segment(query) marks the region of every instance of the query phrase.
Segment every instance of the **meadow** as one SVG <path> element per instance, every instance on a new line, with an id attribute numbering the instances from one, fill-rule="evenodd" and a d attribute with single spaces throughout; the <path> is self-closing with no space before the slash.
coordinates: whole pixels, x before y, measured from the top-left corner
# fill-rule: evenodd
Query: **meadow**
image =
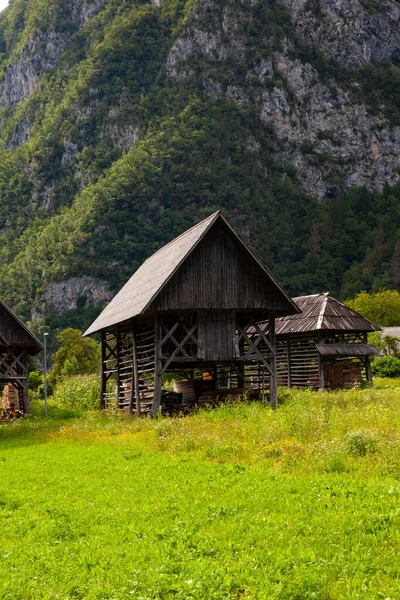
<path id="1" fill-rule="evenodd" d="M 139 419 L 120 414 L 81 412 L 50 402 L 49 418 L 42 417 L 43 407 L 36 404 L 33 417 L 0 426 L 0 598 L 13 600 L 102 599 L 291 600 L 400 599 L 400 435 L 400 380 L 377 380 L 374 388 L 335 392 L 281 391 L 282 404 L 277 411 L 257 403 L 232 403 L 182 419 Z"/>

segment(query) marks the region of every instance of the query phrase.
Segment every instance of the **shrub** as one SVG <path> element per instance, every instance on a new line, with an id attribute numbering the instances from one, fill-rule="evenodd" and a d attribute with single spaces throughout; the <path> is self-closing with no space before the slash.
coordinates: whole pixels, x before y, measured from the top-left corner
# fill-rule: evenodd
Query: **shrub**
<path id="1" fill-rule="evenodd" d="M 99 408 L 100 396 L 100 377 L 96 375 L 81 375 L 66 378 L 58 385 L 53 397 L 56 402 L 75 408 L 86 410 L 93 410 Z"/>
<path id="2" fill-rule="evenodd" d="M 373 374 L 377 376 L 384 377 L 393 378 L 400 377 L 400 359 L 390 355 L 375 359 L 372 364 L 372 370 Z"/>
<path id="3" fill-rule="evenodd" d="M 100 346 L 95 340 L 83 337 L 81 331 L 71 328 L 67 328 L 58 335 L 59 347 L 53 358 L 53 367 L 51 373 L 51 379 L 56 382 L 63 377 L 81 374 L 90 374 L 98 371 L 100 358 Z"/>
<path id="4" fill-rule="evenodd" d="M 31 371 L 28 376 L 28 389 L 32 391 L 36 391 L 43 382 L 43 375 L 38 371 Z"/>
<path id="5" fill-rule="evenodd" d="M 345 443 L 347 448 L 348 453 L 354 456 L 364 456 L 375 453 L 377 449 L 377 443 L 375 437 L 370 432 L 361 430 L 350 433 L 345 439 Z"/>

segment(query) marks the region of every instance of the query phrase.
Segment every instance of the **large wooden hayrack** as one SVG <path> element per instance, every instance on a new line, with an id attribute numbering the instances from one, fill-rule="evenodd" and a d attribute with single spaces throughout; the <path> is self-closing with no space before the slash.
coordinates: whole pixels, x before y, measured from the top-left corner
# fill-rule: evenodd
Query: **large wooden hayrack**
<path id="1" fill-rule="evenodd" d="M 0 300 L 0 384 L 11 384 L 16 391 L 17 395 L 17 399 L 15 408 L 27 415 L 30 413 L 30 409 L 28 393 L 28 356 L 37 354 L 43 349 L 42 345 L 23 323 L 10 309 L 4 302 Z"/>
<path id="2" fill-rule="evenodd" d="M 298 312 L 297 308 L 268 271 L 233 229 L 219 211 L 178 237 L 147 260 L 132 277 L 88 330 L 85 335 L 102 332 L 102 370 L 101 407 L 116 403 L 119 407 L 140 413 L 150 411 L 155 416 L 164 400 L 167 405 L 172 396 L 163 389 L 163 378 L 167 373 L 186 374 L 188 380 L 204 375 L 209 382 L 206 392 L 222 395 L 225 390 L 268 389 L 271 403 L 277 405 L 275 322 L 276 316 Z M 257 324 L 261 321 L 265 322 L 262 331 Z"/>

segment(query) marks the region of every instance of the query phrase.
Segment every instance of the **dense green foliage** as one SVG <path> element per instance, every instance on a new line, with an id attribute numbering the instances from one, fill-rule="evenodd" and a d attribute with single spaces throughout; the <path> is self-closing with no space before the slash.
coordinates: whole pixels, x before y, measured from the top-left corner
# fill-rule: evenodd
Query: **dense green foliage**
<path id="1" fill-rule="evenodd" d="M 400 293 L 395 290 L 386 290 L 370 294 L 366 292 L 358 293 L 355 298 L 346 302 L 348 306 L 381 327 L 385 327 L 396 326 L 400 324 Z"/>
<path id="2" fill-rule="evenodd" d="M 78 376 L 72 376 L 64 378 L 57 386 L 53 395 L 53 401 L 61 406 L 82 410 L 94 410 L 99 408 L 100 386 L 100 377 L 97 375 L 80 375 Z"/>
<path id="3" fill-rule="evenodd" d="M 99 370 L 100 354 L 100 345 L 96 340 L 82 336 L 80 331 L 72 328 L 68 328 L 59 333 L 58 338 L 59 347 L 53 357 L 50 379 L 54 384 L 64 377 L 74 376 L 80 374 L 90 374 L 95 373 Z"/>
<path id="4" fill-rule="evenodd" d="M 191 20 L 192 0 L 164 0 L 160 9 L 145 0 L 111 0 L 82 27 L 73 10 L 74 3 L 63 0 L 15 0 L 0 16 L 0 74 L 17 59 L 36 53 L 42 64 L 37 89 L 23 101 L 0 107 L 0 228 L 0 295 L 24 318 L 29 320 L 33 304 L 49 283 L 87 274 L 106 280 L 117 290 L 147 256 L 178 233 L 220 207 L 232 221 L 292 295 L 327 290 L 346 298 L 363 289 L 367 291 L 400 286 L 400 185 L 381 194 L 355 188 L 320 205 L 303 192 L 292 165 L 283 166 L 275 157 L 285 146 L 261 120 L 256 108 L 258 87 L 247 75 L 274 51 L 280 51 L 284 39 L 297 40 L 285 8 L 277 1 L 260 4 L 227 2 L 236 11 L 246 37 L 246 55 L 240 60 L 203 54 L 190 58 L 187 76 L 179 80 L 166 77 L 165 64 L 175 40 Z M 369 102 L 371 110 L 377 111 L 385 98 L 387 113 L 397 120 L 398 72 L 386 64 L 368 66 L 368 74 L 350 73 L 316 50 L 297 42 L 295 58 L 313 64 L 326 82 L 330 79 L 346 83 L 356 96 L 359 92 L 350 84 L 358 81 Z M 57 318 L 50 311 L 43 320 L 54 329 L 71 325 L 82 328 L 94 317 L 79 310 Z M 65 46 L 57 68 L 46 66 L 48 50 L 44 40 L 52 34 Z M 254 97 L 247 103 L 233 102 L 229 87 L 251 85 Z M 224 17 L 222 4 L 209 19 L 208 29 Z M 330 182 L 339 189 L 343 183 L 334 164 Z M 316 167 L 326 165 L 327 157 L 314 155 Z M 25 143 L 14 142 L 26 129 L 30 131 Z M 216 93 L 213 80 L 221 82 L 221 91 Z M 278 77 L 271 85 L 286 85 Z"/>
<path id="5" fill-rule="evenodd" d="M 119 415 L 66 413 L 50 403 L 50 418 L 34 417 L 0 427 L 0 514 L 2 518 L 0 596 L 6 600 L 84 599 L 91 600 L 141 598 L 145 600 L 171 600 L 178 597 L 195 600 L 294 600 L 313 599 L 374 600 L 399 597 L 399 486 L 400 466 L 398 389 L 392 381 L 387 387 L 334 393 L 286 392 L 284 405 L 276 412 L 260 404 L 233 404 L 184 419 L 145 420 Z"/>
<path id="6" fill-rule="evenodd" d="M 381 377 L 393 378 L 400 377 L 400 358 L 390 355 L 374 359 L 372 366 L 372 371 L 374 375 Z"/>

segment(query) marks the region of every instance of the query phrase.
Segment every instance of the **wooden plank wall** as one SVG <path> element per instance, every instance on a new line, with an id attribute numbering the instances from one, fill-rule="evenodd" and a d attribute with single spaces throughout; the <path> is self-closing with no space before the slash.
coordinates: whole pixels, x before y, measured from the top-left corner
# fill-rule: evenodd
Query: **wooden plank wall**
<path id="1" fill-rule="evenodd" d="M 279 386 L 285 386 L 310 387 L 319 388 L 319 371 L 318 364 L 319 354 L 316 345 L 319 339 L 305 335 L 297 335 L 299 336 L 281 337 L 277 337 L 277 377 Z"/>
<path id="2" fill-rule="evenodd" d="M 225 309 L 249 310 L 258 309 L 266 312 L 270 309 L 275 310 L 287 308 L 288 304 L 282 297 L 282 293 L 277 291 L 269 278 L 257 263 L 250 257 L 221 223 L 210 231 L 191 254 L 152 304 L 149 309 L 158 310 Z"/>
<path id="3" fill-rule="evenodd" d="M 0 333 L 10 345 L 23 346 L 32 346 L 32 340 L 28 334 L 25 330 L 9 313 L 4 307 L 0 305 Z"/>
<path id="4" fill-rule="evenodd" d="M 199 313 L 198 340 L 199 344 L 198 357 L 202 359 L 214 361 L 214 360 L 229 361 L 236 357 L 234 341 L 236 337 L 236 314 L 232 311 L 205 311 Z"/>

